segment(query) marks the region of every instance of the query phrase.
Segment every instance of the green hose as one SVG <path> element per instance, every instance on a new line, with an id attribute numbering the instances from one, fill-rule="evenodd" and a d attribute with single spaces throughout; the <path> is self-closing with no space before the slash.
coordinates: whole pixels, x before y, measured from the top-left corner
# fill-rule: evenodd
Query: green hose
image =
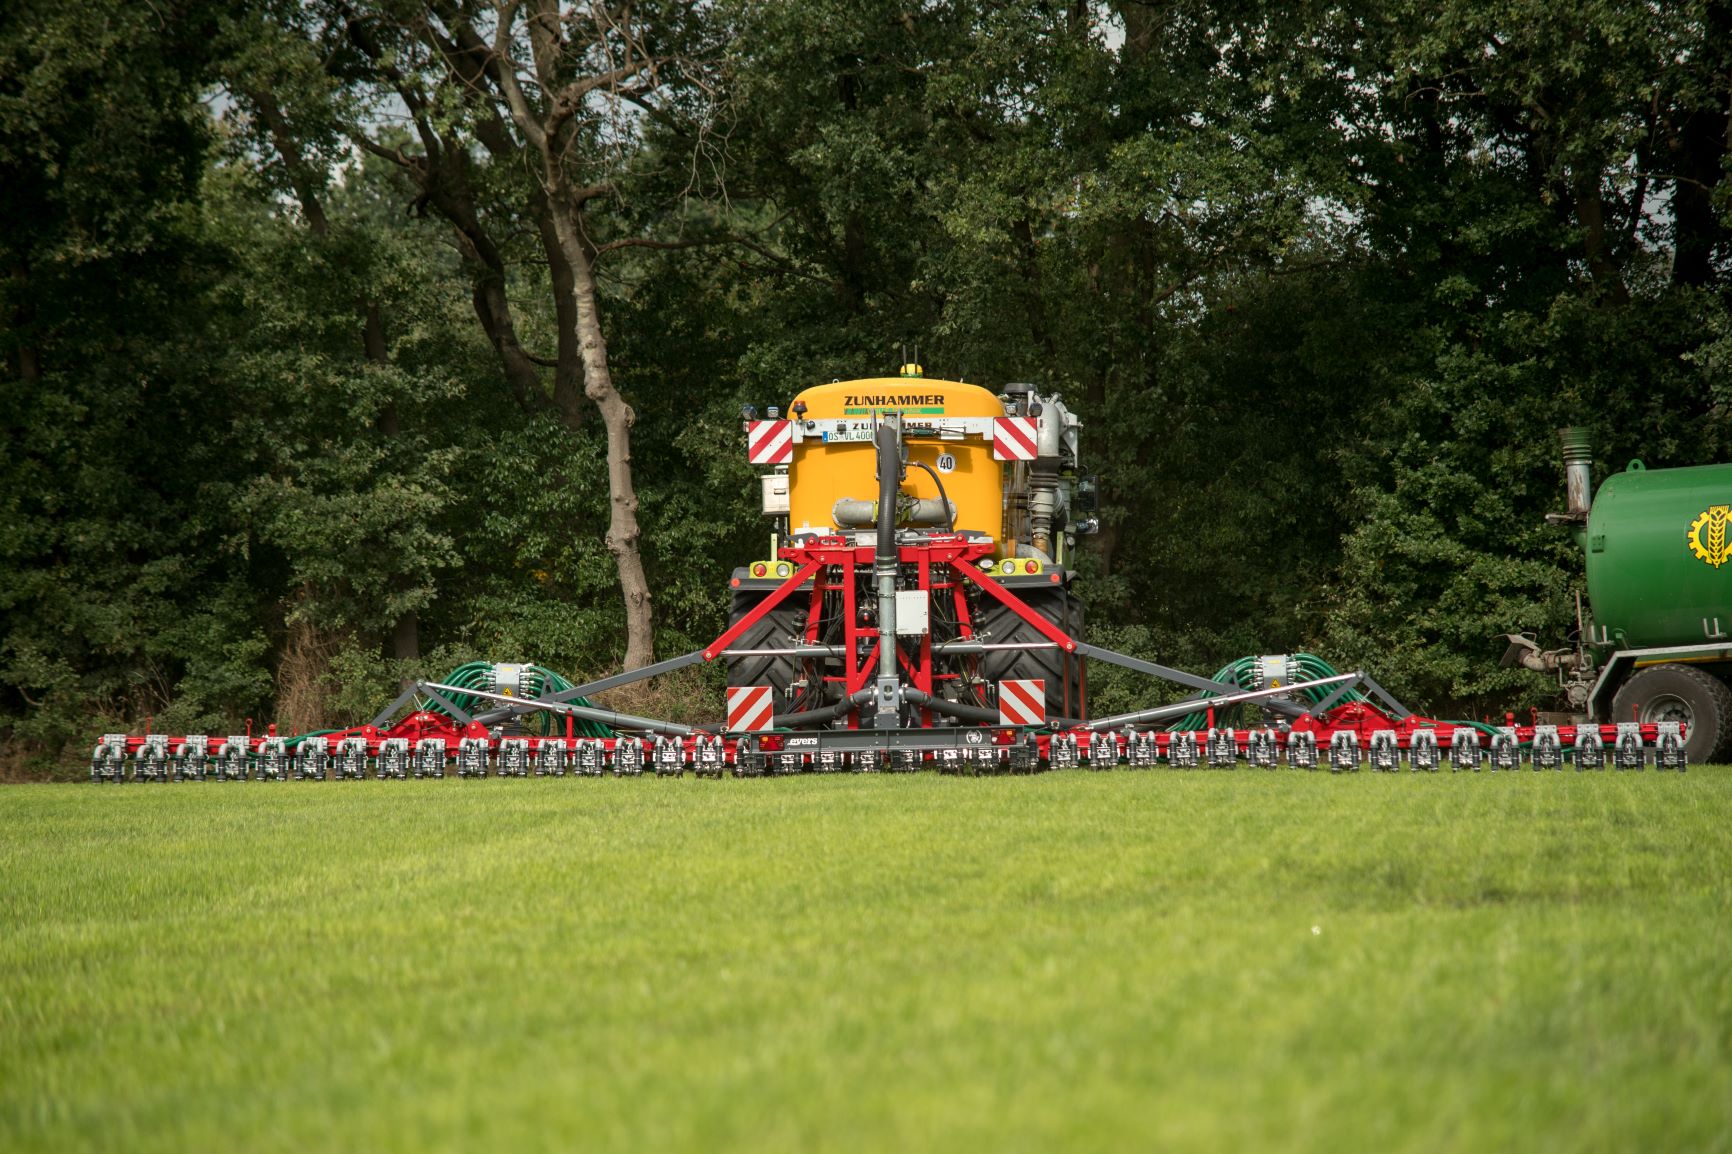
<path id="1" fill-rule="evenodd" d="M 565 692 L 575 686 L 557 672 L 538 665 L 524 666 L 524 674 L 520 687 L 525 700 L 551 693 Z M 490 662 L 472 661 L 460 666 L 443 679 L 443 683 L 463 689 L 490 691 L 493 667 Z M 573 718 L 573 732 L 577 737 L 614 737 L 612 729 L 600 722 Z M 490 700 L 463 693 L 447 695 L 452 704 L 465 712 L 472 713 L 496 704 Z M 543 736 L 558 736 L 562 728 L 558 715 L 550 711 L 537 711 L 536 724 Z M 417 708 L 450 715 L 442 705 L 429 699 L 417 701 Z M 569 703 L 588 708 L 598 708 L 586 698 L 580 697 Z"/>
<path id="2" fill-rule="evenodd" d="M 1255 674 L 1256 656 L 1245 656 L 1224 666 L 1213 675 L 1211 680 L 1222 681 L 1240 690 L 1255 689 Z M 1314 681 L 1339 676 L 1338 671 L 1321 657 L 1310 653 L 1297 653 L 1290 656 L 1290 663 L 1296 674 L 1293 679 L 1297 681 Z M 1203 729 L 1207 724 L 1207 711 L 1199 711 L 1185 716 L 1168 729 L 1171 731 Z M 1331 686 L 1318 686 L 1299 691 L 1301 697 L 1311 705 L 1318 705 L 1337 690 Z M 1368 699 L 1359 690 L 1349 690 L 1342 698 L 1342 702 L 1362 702 Z"/>
<path id="3" fill-rule="evenodd" d="M 1247 656 L 1230 663 L 1216 672 L 1210 680 L 1223 681 L 1244 691 L 1254 688 L 1256 657 Z M 1325 680 L 1340 674 L 1329 662 L 1314 654 L 1299 653 L 1291 656 L 1291 662 L 1298 675 L 1294 680 L 1303 681 Z M 1169 731 L 1201 730 L 1207 726 L 1207 711 L 1199 711 L 1185 716 L 1169 727 Z M 1313 706 L 1319 704 L 1336 690 L 1331 686 L 1318 686 L 1299 691 L 1301 696 Z M 1472 727 L 1489 736 L 1496 735 L 1497 728 L 1477 720 L 1439 721 L 1446 725 Z M 1364 702 L 1369 699 L 1359 690 L 1350 690 L 1340 698 L 1345 703 Z M 1531 742 L 1521 742 L 1522 747 L 1530 746 Z"/>
<path id="4" fill-rule="evenodd" d="M 526 699 L 565 691 L 574 687 L 572 683 L 556 672 L 538 665 L 525 666 L 521 689 Z M 464 689 L 490 691 L 493 663 L 473 660 L 460 666 L 443 679 L 442 683 Z M 576 737 L 604 738 L 616 736 L 611 728 L 599 722 L 573 718 L 573 732 Z M 563 730 L 559 716 L 552 711 L 538 710 L 533 723 L 540 736 L 562 736 Z M 467 693 L 444 695 L 459 709 L 470 714 L 498 703 Z M 287 737 L 284 744 L 291 749 L 309 738 L 347 731 L 335 729 L 323 729 Z M 414 709 L 452 716 L 445 707 L 429 698 L 417 698 Z M 569 703 L 590 708 L 598 708 L 586 698 L 580 697 Z"/>

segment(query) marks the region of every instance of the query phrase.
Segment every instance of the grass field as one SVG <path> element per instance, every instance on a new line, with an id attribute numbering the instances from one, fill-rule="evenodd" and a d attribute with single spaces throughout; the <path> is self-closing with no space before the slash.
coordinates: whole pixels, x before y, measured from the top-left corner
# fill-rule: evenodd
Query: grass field
<path id="1" fill-rule="evenodd" d="M 0 1150 L 24 1150 L 928 1150 L 1732 1150 L 1732 768 L 1678 775 L 1544 773 L 1402 776 L 1240 772 L 1066 772 L 1027 778 L 854 777 L 751 781 L 563 780 L 145 786 L 20 786 L 0 789 Z"/>

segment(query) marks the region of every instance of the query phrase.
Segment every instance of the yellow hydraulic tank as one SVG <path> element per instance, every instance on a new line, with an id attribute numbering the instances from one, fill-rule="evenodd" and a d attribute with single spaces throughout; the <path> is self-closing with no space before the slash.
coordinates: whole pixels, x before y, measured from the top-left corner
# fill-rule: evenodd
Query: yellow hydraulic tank
<path id="1" fill-rule="evenodd" d="M 943 418 L 998 418 L 1006 415 L 1001 399 L 983 387 L 966 383 L 903 377 L 836 382 L 806 389 L 794 399 L 806 407 L 801 419 L 812 424 L 793 451 L 789 484 L 789 526 L 795 533 L 807 528 L 835 527 L 833 508 L 839 499 L 877 500 L 875 450 L 868 431 L 878 412 L 899 410 L 904 415 L 909 466 L 901 491 L 920 497 L 936 498 L 940 494 L 932 476 L 912 463 L 920 460 L 940 474 L 946 494 L 957 509 L 956 528 L 977 531 L 1002 541 L 1003 515 L 1003 465 L 992 456 L 991 438 L 973 435 L 951 440 L 918 431 L 922 422 Z"/>

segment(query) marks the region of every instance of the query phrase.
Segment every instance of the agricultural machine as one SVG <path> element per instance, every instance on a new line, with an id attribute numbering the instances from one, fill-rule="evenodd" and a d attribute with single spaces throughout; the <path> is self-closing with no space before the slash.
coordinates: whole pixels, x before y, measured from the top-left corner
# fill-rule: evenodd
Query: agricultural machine
<path id="1" fill-rule="evenodd" d="M 1698 763 L 1725 760 L 1732 752 L 1732 525 L 1732 464 L 1648 470 L 1639 459 L 1605 480 L 1595 495 L 1591 486 L 1592 450 L 1586 430 L 1561 429 L 1568 509 L 1547 519 L 1568 529 L 1584 555 L 1588 602 L 1578 602 L 1574 645 L 1543 651 L 1533 635 L 1511 633 L 1504 663 L 1555 674 L 1571 713 L 1582 721 L 1680 723 L 1687 729 L 1687 758 Z"/>
<path id="2" fill-rule="evenodd" d="M 848 770 L 990 772 L 1083 766 L 1266 767 L 1397 770 L 1638 767 L 1685 768 L 1686 727 L 1671 715 L 1598 724 L 1497 725 L 1418 718 L 1362 672 L 1340 673 L 1309 653 L 1244 657 L 1207 678 L 1089 644 L 1071 567 L 1078 536 L 1093 532 L 1092 480 L 1080 471 L 1077 418 L 1059 398 L 1016 383 L 997 394 L 975 384 L 927 379 L 911 364 L 897 377 L 828 383 L 803 390 L 786 410 L 742 413 L 748 459 L 761 469 L 761 508 L 773 525 L 768 553 L 733 572 L 731 623 L 710 645 L 672 659 L 575 686 L 536 666 L 468 665 L 444 681 L 413 684 L 366 726 L 312 735 L 107 736 L 95 747 L 91 775 L 99 780 L 373 777 L 677 773 L 748 776 Z M 685 725 L 598 707 L 591 696 L 681 668 L 720 661 L 726 667 L 726 717 L 712 725 Z M 1089 715 L 1088 663 L 1115 664 L 1189 692 L 1111 717 Z"/>

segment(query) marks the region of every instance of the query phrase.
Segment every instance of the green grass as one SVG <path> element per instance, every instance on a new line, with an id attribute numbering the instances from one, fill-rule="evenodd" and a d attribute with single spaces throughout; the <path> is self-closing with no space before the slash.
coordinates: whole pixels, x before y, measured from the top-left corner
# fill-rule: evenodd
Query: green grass
<path id="1" fill-rule="evenodd" d="M 1344 775 L 1285 772 L 1064 772 L 1023 779 L 856 777 L 753 781 L 563 780 L 0 788 L 0 1150 L 23 1150 L 920 1150 L 1732 1150 L 1732 768 L 1677 774 Z"/>

